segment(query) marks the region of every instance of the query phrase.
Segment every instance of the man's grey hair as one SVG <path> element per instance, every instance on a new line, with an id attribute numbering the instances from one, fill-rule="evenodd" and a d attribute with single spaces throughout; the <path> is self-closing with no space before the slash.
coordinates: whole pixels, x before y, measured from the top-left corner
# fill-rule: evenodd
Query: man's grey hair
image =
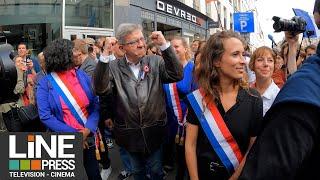
<path id="1" fill-rule="evenodd" d="M 124 38 L 129 34 L 130 34 L 135 31 L 139 30 L 142 31 L 142 26 L 139 24 L 125 23 L 123 23 L 119 25 L 116 32 L 116 39 L 118 40 L 119 44 L 124 44 L 126 43 Z"/>

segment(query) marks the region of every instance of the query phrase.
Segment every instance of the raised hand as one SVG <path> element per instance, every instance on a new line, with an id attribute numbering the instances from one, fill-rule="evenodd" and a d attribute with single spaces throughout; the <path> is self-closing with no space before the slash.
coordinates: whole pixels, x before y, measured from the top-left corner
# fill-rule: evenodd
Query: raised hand
<path id="1" fill-rule="evenodd" d="M 152 42 L 153 43 L 158 46 L 162 46 L 162 45 L 166 44 L 166 40 L 163 35 L 161 31 L 154 31 L 150 36 L 150 38 Z"/>

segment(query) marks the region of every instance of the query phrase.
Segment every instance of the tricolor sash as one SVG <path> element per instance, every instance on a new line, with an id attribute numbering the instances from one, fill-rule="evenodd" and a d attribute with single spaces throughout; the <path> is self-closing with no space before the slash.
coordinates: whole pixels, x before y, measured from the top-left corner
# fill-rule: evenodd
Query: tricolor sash
<path id="1" fill-rule="evenodd" d="M 86 116 L 87 112 L 85 112 L 81 109 L 79 104 L 77 103 L 76 99 L 69 90 L 67 86 L 63 83 L 62 79 L 59 77 L 57 73 L 53 72 L 51 72 L 48 76 L 48 80 L 49 80 L 53 87 L 58 93 L 70 110 L 70 111 L 77 121 L 79 122 L 84 128 L 87 121 L 87 117 Z M 106 150 L 102 141 L 102 137 L 100 132 L 98 128 L 95 133 L 94 131 L 95 145 L 96 149 L 95 150 L 96 158 L 97 160 L 101 160 L 100 151 L 103 152 Z M 99 152 L 99 148 L 100 146 L 100 150 Z"/>
<path id="2" fill-rule="evenodd" d="M 204 97 L 203 93 L 198 89 L 187 96 L 188 99 L 209 141 L 211 145 L 222 162 L 231 174 L 238 167 L 243 157 L 239 147 L 238 147 L 237 143 L 233 137 L 214 103 L 208 103 L 206 107 L 203 107 L 203 103 Z"/>
<path id="3" fill-rule="evenodd" d="M 164 87 L 165 91 L 167 95 L 168 102 L 170 105 L 173 111 L 175 116 L 176 116 L 178 123 L 179 124 L 183 124 L 183 119 L 184 121 L 182 109 L 180 102 L 180 100 L 177 87 L 177 83 L 171 83 L 169 84 L 165 84 Z"/>
<path id="4" fill-rule="evenodd" d="M 52 85 L 53 87 L 58 93 L 69 108 L 72 114 L 78 122 L 80 124 L 83 126 L 86 124 L 87 120 L 87 118 L 84 113 L 81 109 L 75 98 L 60 78 L 55 72 L 53 72 L 48 75 L 48 79 Z"/>
<path id="5" fill-rule="evenodd" d="M 177 133 L 175 138 L 175 142 L 180 145 L 183 145 L 184 143 L 185 124 L 186 120 L 186 115 L 184 116 L 180 101 L 177 85 L 177 83 L 170 83 L 168 84 L 164 84 L 164 89 L 166 93 L 168 104 L 169 102 L 169 107 L 172 109 L 177 120 L 178 126 Z"/>

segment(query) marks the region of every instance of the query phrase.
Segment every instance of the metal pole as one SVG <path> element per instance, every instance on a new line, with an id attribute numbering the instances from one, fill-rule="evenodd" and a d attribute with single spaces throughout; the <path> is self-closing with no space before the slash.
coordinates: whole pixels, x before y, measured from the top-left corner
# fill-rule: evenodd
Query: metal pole
<path id="1" fill-rule="evenodd" d="M 65 35 L 65 0 L 62 0 L 62 38 L 66 38 L 64 37 Z"/>

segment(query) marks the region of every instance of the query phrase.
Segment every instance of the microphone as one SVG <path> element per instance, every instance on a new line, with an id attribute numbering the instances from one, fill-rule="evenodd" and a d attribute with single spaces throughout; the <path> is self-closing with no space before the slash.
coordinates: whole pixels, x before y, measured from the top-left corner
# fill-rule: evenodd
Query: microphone
<path id="1" fill-rule="evenodd" d="M 271 40 L 273 44 L 277 46 L 277 45 L 274 40 L 273 36 L 270 34 L 268 34 L 269 41 L 270 40 Z"/>

